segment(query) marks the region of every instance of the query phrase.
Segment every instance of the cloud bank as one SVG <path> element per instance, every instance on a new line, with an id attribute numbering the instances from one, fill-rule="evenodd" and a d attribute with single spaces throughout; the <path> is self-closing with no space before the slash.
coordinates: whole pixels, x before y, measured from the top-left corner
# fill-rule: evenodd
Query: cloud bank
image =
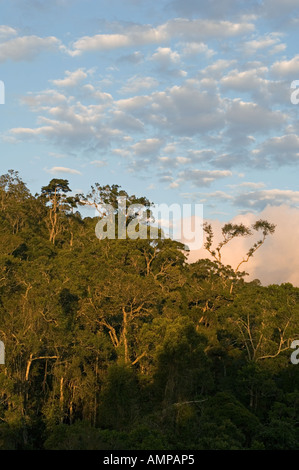
<path id="1" fill-rule="evenodd" d="M 299 287 L 299 209 L 291 207 L 287 205 L 279 206 L 267 206 L 263 211 L 258 214 L 248 213 L 234 217 L 232 223 L 243 223 L 248 226 L 260 219 L 264 219 L 276 225 L 275 233 L 267 238 L 264 244 L 247 263 L 242 265 L 244 270 L 250 275 L 245 277 L 247 281 L 255 279 L 259 279 L 263 285 L 278 284 L 289 282 L 295 286 Z M 223 250 L 223 264 L 230 264 L 234 269 L 245 256 L 248 249 L 258 237 L 240 238 L 234 240 L 227 245 Z M 191 251 L 188 258 L 188 262 L 194 262 L 199 259 L 207 258 L 211 259 L 209 254 L 203 247 L 198 250 Z M 212 225 L 214 232 L 216 245 L 221 239 L 221 228 L 224 224 L 215 219 L 214 221 L 209 221 Z"/>

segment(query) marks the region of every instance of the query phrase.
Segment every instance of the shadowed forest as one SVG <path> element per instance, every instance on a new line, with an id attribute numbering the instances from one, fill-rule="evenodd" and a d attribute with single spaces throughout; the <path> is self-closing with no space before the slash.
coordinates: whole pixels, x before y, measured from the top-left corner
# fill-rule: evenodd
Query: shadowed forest
<path id="1" fill-rule="evenodd" d="M 298 448 L 299 366 L 291 363 L 291 342 L 299 337 L 299 289 L 290 284 L 262 286 L 259 280 L 246 282 L 246 273 L 221 264 L 221 249 L 236 236 L 250 235 L 246 227 L 225 225 L 223 244 L 214 250 L 212 226 L 205 226 L 206 248 L 212 258 L 188 264 L 184 245 L 169 239 L 97 239 L 94 229 L 100 217 L 83 217 L 81 209 L 87 206 L 97 208 L 101 217 L 101 203 L 110 203 L 117 219 L 117 199 L 125 195 L 129 204 L 151 205 L 147 198 L 129 195 L 118 186 L 92 186 L 89 194 L 72 196 L 68 181 L 54 179 L 37 194 L 32 194 L 17 172 L 11 170 L 0 178 L 0 340 L 5 344 L 5 364 L 0 365 L 0 449 L 135 450 L 229 450 L 234 449 L 293 450 Z M 255 243 L 247 255 L 249 259 L 275 229 L 261 220 L 253 229 L 262 230 L 263 238 Z M 131 213 L 130 221 L 139 215 Z"/>

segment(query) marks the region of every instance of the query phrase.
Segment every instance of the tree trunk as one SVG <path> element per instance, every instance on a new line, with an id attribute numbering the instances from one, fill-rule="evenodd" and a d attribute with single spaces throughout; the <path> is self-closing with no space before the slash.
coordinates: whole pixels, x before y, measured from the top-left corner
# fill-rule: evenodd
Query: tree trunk
<path id="1" fill-rule="evenodd" d="M 123 335 L 124 351 L 124 355 L 125 363 L 127 364 L 129 361 L 128 345 L 127 336 L 127 313 L 123 307 Z"/>
<path id="2" fill-rule="evenodd" d="M 60 407 L 61 415 L 60 419 L 61 423 L 63 422 L 63 418 L 64 400 L 64 392 L 63 387 L 64 381 L 64 377 L 61 377 L 60 382 Z"/>

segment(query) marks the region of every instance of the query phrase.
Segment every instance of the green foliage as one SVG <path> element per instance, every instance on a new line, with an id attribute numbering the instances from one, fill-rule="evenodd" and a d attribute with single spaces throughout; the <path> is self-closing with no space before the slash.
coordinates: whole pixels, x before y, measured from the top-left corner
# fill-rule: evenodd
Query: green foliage
<path id="1" fill-rule="evenodd" d="M 54 179 L 33 197 L 17 172 L 11 170 L 0 178 L 0 339 L 6 346 L 6 364 L 0 366 L 0 449 L 129 449 L 161 450 L 190 449 L 295 449 L 298 445 L 298 419 L 299 387 L 297 366 L 290 363 L 290 343 L 299 336 L 299 289 L 289 284 L 262 286 L 258 280 L 247 282 L 239 267 L 251 257 L 275 229 L 273 224 L 261 219 L 250 227 L 240 224 L 225 224 L 222 230 L 223 240 L 213 249 L 214 234 L 211 225 L 205 225 L 206 248 L 213 257 L 187 265 L 183 244 L 161 237 L 155 240 L 147 239 L 97 240 L 95 226 L 109 204 L 116 218 L 131 204 L 137 204 L 125 221 L 145 222 L 149 227 L 153 220 L 148 199 L 128 194 L 117 185 L 94 185 L 88 195 L 68 196 L 71 190 L 67 180 Z M 221 263 L 221 250 L 236 237 L 259 234 L 261 239 L 255 242 L 236 270 Z M 74 210 L 80 206 L 90 205 L 98 209 L 99 217 L 83 217 Z M 120 197 L 127 197 L 127 206 L 123 208 L 117 204 Z M 144 206 L 143 214 L 138 211 L 138 204 Z"/>
<path id="2" fill-rule="evenodd" d="M 125 429 L 133 423 L 137 422 L 139 411 L 139 395 L 138 384 L 135 372 L 126 365 L 122 365 L 112 364 L 107 371 L 107 376 L 103 383 L 102 390 L 100 397 L 99 418 L 99 423 L 105 428 L 120 430 Z"/>

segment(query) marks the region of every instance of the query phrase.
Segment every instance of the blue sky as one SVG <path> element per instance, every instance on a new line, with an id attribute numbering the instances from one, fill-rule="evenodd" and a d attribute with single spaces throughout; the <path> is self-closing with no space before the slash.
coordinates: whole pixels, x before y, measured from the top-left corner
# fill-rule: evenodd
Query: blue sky
<path id="1" fill-rule="evenodd" d="M 299 52 L 298 48 L 299 0 L 237 1 L 161 0 L 157 3 L 146 0 L 53 0 L 49 2 L 38 0 L 0 0 L 0 78 L 6 86 L 5 105 L 0 105 L 1 175 L 11 168 L 18 171 L 34 194 L 54 177 L 68 179 L 72 190 L 87 192 L 92 184 L 119 184 L 130 193 L 146 196 L 155 203 L 203 203 L 205 217 L 224 221 L 249 211 L 258 214 L 268 206 L 286 205 L 296 209 L 299 201 L 298 176 L 299 150 L 299 107 L 291 103 L 291 81 L 299 79 Z"/>

